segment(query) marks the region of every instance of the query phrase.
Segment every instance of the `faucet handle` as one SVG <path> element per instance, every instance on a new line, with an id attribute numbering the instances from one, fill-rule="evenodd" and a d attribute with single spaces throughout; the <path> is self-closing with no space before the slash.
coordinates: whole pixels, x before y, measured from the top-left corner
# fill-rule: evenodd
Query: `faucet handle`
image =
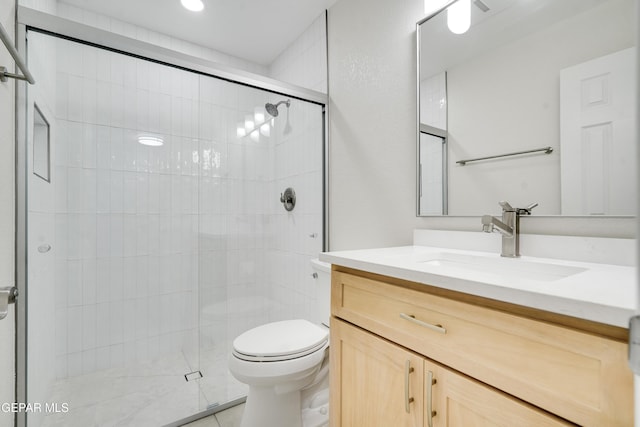
<path id="1" fill-rule="evenodd" d="M 499 204 L 502 207 L 503 211 L 510 212 L 512 212 L 517 211 L 506 201 L 500 201 Z"/>
<path id="2" fill-rule="evenodd" d="M 539 203 L 533 203 L 531 204 L 525 208 L 517 208 L 516 211 L 519 215 L 531 215 L 531 210 L 539 205 L 537 204 Z"/>

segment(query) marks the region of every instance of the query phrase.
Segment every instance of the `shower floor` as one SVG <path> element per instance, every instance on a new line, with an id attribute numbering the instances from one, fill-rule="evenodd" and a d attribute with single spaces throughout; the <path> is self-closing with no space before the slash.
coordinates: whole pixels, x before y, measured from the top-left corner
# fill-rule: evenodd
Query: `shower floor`
<path id="1" fill-rule="evenodd" d="M 205 410 L 210 405 L 226 403 L 246 394 L 245 386 L 237 382 L 228 371 L 226 354 L 211 353 L 201 355 L 201 370 L 204 378 L 187 382 L 184 375 L 192 370 L 183 354 L 178 353 L 133 366 L 102 371 L 57 381 L 54 385 L 51 402 L 68 403 L 68 413 L 47 414 L 43 419 L 42 427 L 134 426 L 139 427 L 156 427 L 177 421 Z"/>

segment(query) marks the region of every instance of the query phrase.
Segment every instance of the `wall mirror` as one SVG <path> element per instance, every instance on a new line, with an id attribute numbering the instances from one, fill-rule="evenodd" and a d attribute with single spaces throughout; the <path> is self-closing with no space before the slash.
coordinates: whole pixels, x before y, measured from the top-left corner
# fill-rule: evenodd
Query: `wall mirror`
<path id="1" fill-rule="evenodd" d="M 584 215 L 631 216 L 636 214 L 637 74 L 636 69 L 636 0 L 460 0 L 417 24 L 418 103 L 417 210 L 418 216 L 439 215 L 478 215 L 499 211 L 498 201 L 507 200 L 514 206 L 523 207 L 535 202 L 539 204 L 532 215 Z"/>

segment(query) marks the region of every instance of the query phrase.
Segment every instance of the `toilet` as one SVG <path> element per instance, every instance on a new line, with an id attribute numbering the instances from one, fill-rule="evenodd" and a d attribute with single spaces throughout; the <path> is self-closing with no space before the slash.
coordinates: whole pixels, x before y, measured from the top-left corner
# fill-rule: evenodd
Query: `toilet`
<path id="1" fill-rule="evenodd" d="M 328 425 L 328 390 L 330 294 L 330 264 L 314 259 L 311 263 L 318 294 L 318 305 L 321 323 L 316 324 L 304 319 L 285 320 L 262 325 L 242 333 L 233 341 L 233 350 L 229 358 L 229 370 L 237 380 L 248 385 L 249 389 L 240 427 L 319 427 Z"/>

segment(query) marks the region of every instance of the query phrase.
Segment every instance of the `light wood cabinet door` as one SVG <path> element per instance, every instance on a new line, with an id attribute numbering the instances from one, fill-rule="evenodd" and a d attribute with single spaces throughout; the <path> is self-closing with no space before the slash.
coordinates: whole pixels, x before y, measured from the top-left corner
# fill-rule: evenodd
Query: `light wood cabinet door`
<path id="1" fill-rule="evenodd" d="M 484 384 L 425 359 L 424 363 L 425 377 L 425 427 L 545 427 L 576 426 L 570 423 Z"/>
<path id="2" fill-rule="evenodd" d="M 331 318 L 331 383 L 332 390 L 330 411 L 331 427 L 423 427 L 424 380 L 423 358 L 399 346 L 335 318 Z"/>

